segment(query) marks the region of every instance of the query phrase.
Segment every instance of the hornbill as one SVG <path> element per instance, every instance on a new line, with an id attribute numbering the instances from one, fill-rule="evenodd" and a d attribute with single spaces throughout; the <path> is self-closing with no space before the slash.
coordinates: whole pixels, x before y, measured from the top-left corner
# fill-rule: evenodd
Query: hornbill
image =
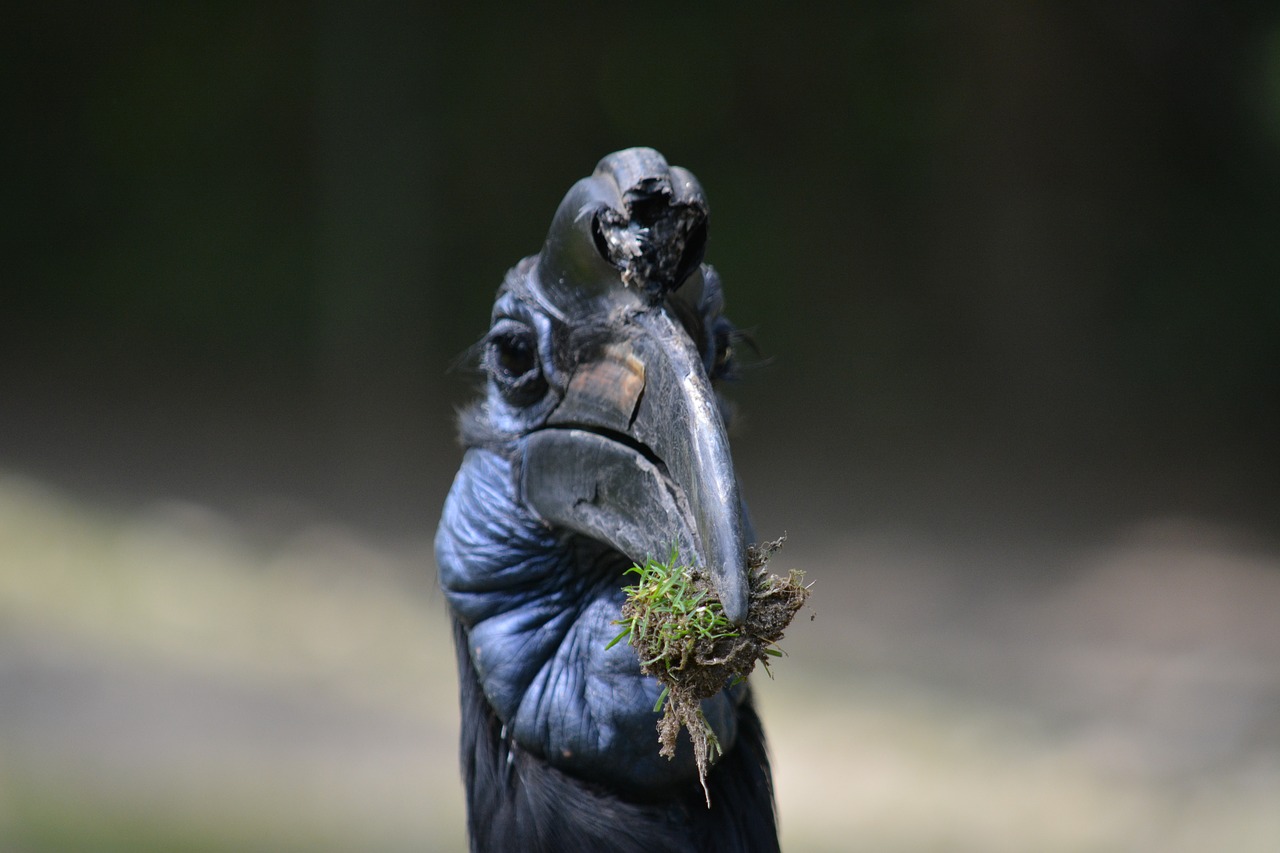
<path id="1" fill-rule="evenodd" d="M 673 548 L 711 577 L 728 619 L 741 625 L 748 611 L 747 542 L 752 537 L 730 456 L 723 407 L 712 385 L 731 372 L 734 329 L 724 316 L 720 279 L 702 260 L 707 232 L 708 203 L 696 178 L 652 149 L 636 148 L 611 154 L 571 188 L 556 212 L 543 248 L 509 270 L 497 294 L 488 333 L 480 344 L 486 394 L 459 417 L 464 457 L 446 502 L 435 545 L 440 579 L 453 620 L 460 683 L 462 763 L 472 851 L 777 851 L 772 784 L 763 733 L 746 682 L 731 684 L 701 705 L 723 751 L 701 789 L 690 744 L 683 738 L 673 761 L 659 756 L 655 727 L 660 686 L 641 671 L 636 652 L 625 643 L 614 644 L 628 567 L 648 556 L 667 557 Z"/>

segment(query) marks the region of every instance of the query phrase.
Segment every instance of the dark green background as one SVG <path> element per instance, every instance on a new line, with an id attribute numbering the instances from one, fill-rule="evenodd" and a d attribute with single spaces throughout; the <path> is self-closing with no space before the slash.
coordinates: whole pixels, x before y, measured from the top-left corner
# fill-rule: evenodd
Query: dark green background
<path id="1" fill-rule="evenodd" d="M 1153 511 L 1205 511 L 1276 531 L 1280 385 L 1280 9 L 1269 3 L 846 4 L 819 12 L 770 3 L 404 6 L 400 4 L 33 4 L 3 12 L 4 180 L 0 465 L 124 500 L 186 494 L 244 509 L 256 495 L 281 496 L 370 523 L 428 530 L 457 457 L 448 437 L 454 407 L 469 395 L 472 376 L 449 366 L 484 331 L 492 295 L 506 268 L 538 248 L 560 195 L 611 149 L 651 145 L 700 176 L 713 205 L 709 259 L 725 277 L 732 317 L 755 333 L 762 355 L 732 392 L 744 412 L 738 447 L 750 494 L 774 526 L 900 516 L 962 528 L 1019 519 L 1037 528 Z"/>

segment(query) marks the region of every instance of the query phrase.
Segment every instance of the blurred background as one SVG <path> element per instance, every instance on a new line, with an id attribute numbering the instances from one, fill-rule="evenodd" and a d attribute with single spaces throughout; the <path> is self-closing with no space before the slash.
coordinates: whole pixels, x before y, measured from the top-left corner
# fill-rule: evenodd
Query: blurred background
<path id="1" fill-rule="evenodd" d="M 337 3 L 13 4 L 0 13 L 4 102 L 0 380 L 0 850 L 463 850 L 452 650 L 430 542 L 458 458 L 452 419 L 477 382 L 458 357 L 482 334 L 503 271 L 538 248 L 563 192 L 612 149 L 650 144 L 699 176 L 713 205 L 709 259 L 724 276 L 731 315 L 760 346 L 728 393 L 739 405 L 734 450 L 761 535 L 790 537 L 774 568 L 805 568 L 816 594 L 784 644 L 791 656 L 757 687 L 772 742 L 784 845 L 792 851 L 1273 851 L 1280 848 L 1280 42 L 1280 7 L 1263 2 L 847 4 L 823 14 L 757 2 L 604 6 Z"/>

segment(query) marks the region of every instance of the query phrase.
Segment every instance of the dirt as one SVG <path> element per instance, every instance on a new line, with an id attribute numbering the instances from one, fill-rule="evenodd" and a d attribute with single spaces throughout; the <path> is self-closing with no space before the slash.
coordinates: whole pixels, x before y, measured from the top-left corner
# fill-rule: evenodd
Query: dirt
<path id="1" fill-rule="evenodd" d="M 785 578 L 767 573 L 767 561 L 781 546 L 785 537 L 749 547 L 747 565 L 750 581 L 748 616 L 735 636 L 693 639 L 682 647 L 679 657 L 657 643 L 656 628 L 632 639 L 640 658 L 642 671 L 658 680 L 668 690 L 664 713 L 657 725 L 661 755 L 673 759 L 681 727 L 689 731 L 700 779 L 706 792 L 706 772 L 721 752 L 718 740 L 700 709 L 700 702 L 749 676 L 759 661 L 768 669 L 770 658 L 781 654 L 776 645 L 811 591 L 803 582 L 803 573 L 793 569 Z M 708 576 L 698 570 L 689 571 L 691 588 L 706 595 L 708 605 L 720 603 Z M 623 607 L 624 620 L 640 615 L 636 602 L 629 600 Z"/>

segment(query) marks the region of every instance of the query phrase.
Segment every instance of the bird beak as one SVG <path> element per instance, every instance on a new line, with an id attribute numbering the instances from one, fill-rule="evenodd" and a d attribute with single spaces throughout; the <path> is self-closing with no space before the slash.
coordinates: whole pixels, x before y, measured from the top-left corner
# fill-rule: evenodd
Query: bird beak
<path id="1" fill-rule="evenodd" d="M 525 438 L 520 483 L 527 502 L 545 520 L 607 544 L 639 564 L 649 557 L 664 560 L 677 548 L 682 561 L 706 571 L 720 596 L 726 618 L 739 625 L 745 620 L 748 606 L 745 520 L 725 427 L 713 388 L 690 337 L 662 305 L 633 313 L 614 335 L 574 370 L 563 398 L 545 425 Z"/>

